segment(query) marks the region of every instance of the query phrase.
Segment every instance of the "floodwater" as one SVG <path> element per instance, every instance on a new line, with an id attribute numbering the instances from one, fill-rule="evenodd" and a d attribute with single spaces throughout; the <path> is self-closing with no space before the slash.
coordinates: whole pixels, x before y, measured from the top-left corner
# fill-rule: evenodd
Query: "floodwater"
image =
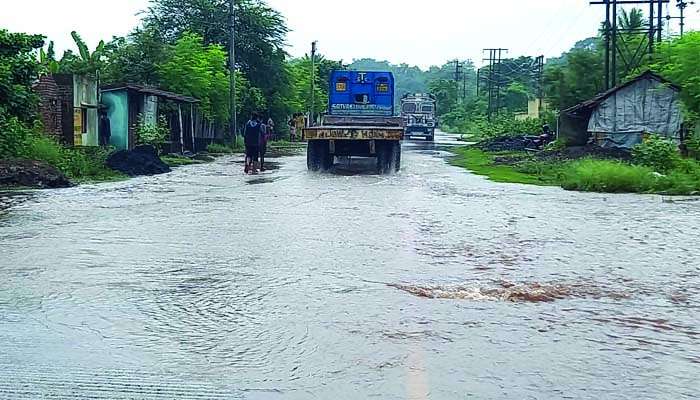
<path id="1" fill-rule="evenodd" d="M 700 394 L 700 201 L 652 196 L 568 193 L 559 189 L 493 183 L 445 163 L 448 145 L 404 144 L 403 170 L 396 176 L 376 176 L 364 171 L 361 162 L 339 167 L 334 174 L 308 174 L 301 154 L 274 159 L 277 169 L 255 177 L 243 176 L 239 158 L 223 158 L 212 164 L 180 168 L 171 174 L 98 185 L 0 196 L 0 399 L 545 399 L 692 399 Z"/>

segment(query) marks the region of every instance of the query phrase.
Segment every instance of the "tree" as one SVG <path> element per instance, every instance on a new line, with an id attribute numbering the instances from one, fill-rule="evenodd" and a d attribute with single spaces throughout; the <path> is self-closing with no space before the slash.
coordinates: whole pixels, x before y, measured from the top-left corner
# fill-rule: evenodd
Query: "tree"
<path id="1" fill-rule="evenodd" d="M 192 33 L 185 33 L 169 50 L 168 59 L 157 70 L 164 88 L 179 93 L 185 94 L 201 100 L 201 110 L 206 117 L 222 124 L 227 123 L 230 114 L 228 98 L 229 88 L 229 79 L 226 61 L 226 53 L 220 45 L 204 45 L 202 36 Z M 247 85 L 247 81 L 242 79 L 241 86 Z"/>
<path id="2" fill-rule="evenodd" d="M 645 67 L 653 70 L 682 87 L 681 97 L 689 112 L 696 118 L 700 113 L 700 68 L 698 64 L 698 54 L 700 54 L 700 32 L 690 32 L 682 37 L 665 42 L 659 46 L 652 62 Z"/>
<path id="3" fill-rule="evenodd" d="M 642 10 L 638 8 L 633 8 L 628 12 L 624 9 L 621 10 L 621 14 L 618 19 L 619 28 L 625 30 L 640 30 L 645 29 L 649 26 L 645 19 L 644 14 Z"/>
<path id="4" fill-rule="evenodd" d="M 158 73 L 159 66 L 165 63 L 168 58 L 169 46 L 161 39 L 161 35 L 154 28 L 149 27 L 145 28 L 138 28 L 126 37 L 116 37 L 105 46 L 105 54 L 109 61 L 104 70 L 103 81 L 107 83 L 133 83 L 160 86 L 160 77 Z"/>
<path id="5" fill-rule="evenodd" d="M 105 64 L 103 60 L 105 53 L 105 43 L 102 39 L 92 53 L 82 38 L 76 31 L 72 31 L 71 35 L 78 49 L 77 55 L 70 51 L 65 52 L 59 64 L 59 68 L 60 72 L 79 74 L 93 74 L 98 73 L 103 69 Z"/>
<path id="6" fill-rule="evenodd" d="M 288 30 L 281 14 L 268 6 L 261 0 L 235 0 L 236 20 L 235 24 L 237 63 L 252 87 L 257 87 L 266 96 L 270 114 L 279 119 L 285 118 L 288 111 L 281 100 L 290 91 L 290 84 L 286 66 L 286 54 L 284 50 L 284 42 Z M 174 43 L 184 34 L 188 32 L 197 34 L 202 38 L 205 45 L 216 44 L 228 48 L 229 41 L 228 0 L 153 0 L 145 19 L 145 27 L 159 33 L 165 43 Z"/>
<path id="7" fill-rule="evenodd" d="M 311 110 L 311 60 L 308 56 L 292 60 L 288 63 L 288 70 L 293 83 L 291 92 L 288 97 L 287 100 L 292 112 L 299 112 Z M 321 56 L 317 56 L 315 76 L 314 109 L 318 112 L 326 109 L 328 98 L 328 91 L 330 75 L 330 64 Z"/>
<path id="8" fill-rule="evenodd" d="M 546 65 L 544 73 L 544 81 L 545 95 L 550 103 L 560 110 L 568 108 L 594 96 L 605 89 L 604 66 L 604 58 L 602 52 L 598 49 L 593 50 L 581 48 L 567 52 L 565 64 Z"/>
<path id="9" fill-rule="evenodd" d="M 6 30 L 0 30 L 0 116 L 16 117 L 20 120 L 26 122 L 33 121 L 36 111 L 37 98 L 32 89 L 32 85 L 39 75 L 40 66 L 36 58 L 36 50 L 42 48 L 44 44 L 44 37 L 39 35 L 29 35 L 21 33 L 11 33 Z"/>
<path id="10" fill-rule="evenodd" d="M 0 29 L 0 158 L 13 157 L 19 155 L 30 133 L 28 124 L 35 121 L 37 98 L 32 89 L 32 84 L 38 78 L 41 67 L 36 58 L 36 50 L 44 46 L 44 36 L 13 33 Z"/>

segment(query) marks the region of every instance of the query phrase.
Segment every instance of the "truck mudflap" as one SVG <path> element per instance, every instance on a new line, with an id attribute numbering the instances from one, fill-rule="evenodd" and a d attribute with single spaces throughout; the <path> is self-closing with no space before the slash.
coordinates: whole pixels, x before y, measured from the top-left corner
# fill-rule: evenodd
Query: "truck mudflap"
<path id="1" fill-rule="evenodd" d="M 384 126 L 368 127 L 354 127 L 350 126 L 342 127 L 318 126 L 320 127 L 311 127 L 303 129 L 303 136 L 305 140 L 403 140 L 404 129 L 401 127 L 388 127 Z"/>

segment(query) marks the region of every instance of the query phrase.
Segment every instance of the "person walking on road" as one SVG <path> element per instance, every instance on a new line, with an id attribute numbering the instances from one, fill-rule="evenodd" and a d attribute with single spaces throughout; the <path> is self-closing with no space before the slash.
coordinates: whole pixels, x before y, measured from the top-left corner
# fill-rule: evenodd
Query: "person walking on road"
<path id="1" fill-rule="evenodd" d="M 300 141 L 303 141 L 303 129 L 305 128 L 306 122 L 304 115 L 304 114 L 300 113 L 296 113 L 294 119 L 294 123 L 297 136 L 298 136 Z"/>
<path id="2" fill-rule="evenodd" d="M 246 124 L 244 132 L 245 152 L 245 165 L 244 172 L 255 174 L 257 171 L 255 164 L 259 156 L 260 145 L 262 138 L 262 126 L 260 122 L 260 117 L 257 113 L 253 113 L 250 119 Z"/>
<path id="3" fill-rule="evenodd" d="M 272 139 L 276 133 L 275 128 L 275 123 L 272 117 L 270 115 L 266 122 L 268 138 L 270 140 L 272 140 Z"/>
<path id="4" fill-rule="evenodd" d="M 263 172 L 265 171 L 264 165 L 264 161 L 267 148 L 267 143 L 271 137 L 271 126 L 268 124 L 261 124 L 261 133 L 259 149 L 260 163 L 260 171 Z"/>

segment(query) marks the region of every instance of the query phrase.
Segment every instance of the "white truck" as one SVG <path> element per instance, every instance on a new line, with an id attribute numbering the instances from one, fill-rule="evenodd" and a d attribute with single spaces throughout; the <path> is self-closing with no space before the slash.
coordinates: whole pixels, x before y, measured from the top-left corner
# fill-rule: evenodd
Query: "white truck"
<path id="1" fill-rule="evenodd" d="M 408 94 L 404 95 L 401 101 L 401 112 L 405 127 L 405 138 L 421 137 L 429 141 L 433 141 L 438 124 L 436 116 L 436 98 L 431 94 L 424 94 L 418 93 L 416 94 Z"/>

